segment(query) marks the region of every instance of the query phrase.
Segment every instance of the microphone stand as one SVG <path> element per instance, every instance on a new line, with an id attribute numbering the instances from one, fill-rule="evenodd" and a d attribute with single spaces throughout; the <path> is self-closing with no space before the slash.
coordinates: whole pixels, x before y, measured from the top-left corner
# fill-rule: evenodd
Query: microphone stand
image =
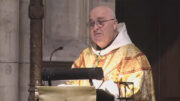
<path id="1" fill-rule="evenodd" d="M 62 50 L 64 48 L 61 46 L 59 47 L 53 51 L 51 52 L 50 57 L 50 63 L 51 65 L 52 61 L 53 54 L 59 50 Z M 51 86 L 52 86 L 51 79 L 52 78 L 48 77 L 48 85 Z"/>

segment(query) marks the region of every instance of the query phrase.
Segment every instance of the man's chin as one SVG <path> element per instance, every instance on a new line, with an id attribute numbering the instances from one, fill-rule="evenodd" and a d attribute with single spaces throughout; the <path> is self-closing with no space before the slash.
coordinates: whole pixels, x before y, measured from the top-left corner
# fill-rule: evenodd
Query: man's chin
<path id="1" fill-rule="evenodd" d="M 102 49 L 105 47 L 102 43 L 97 43 L 98 46 Z"/>
<path id="2" fill-rule="evenodd" d="M 104 43 L 104 42 L 103 38 L 96 38 L 95 41 L 96 44 L 100 44 L 100 45 Z"/>

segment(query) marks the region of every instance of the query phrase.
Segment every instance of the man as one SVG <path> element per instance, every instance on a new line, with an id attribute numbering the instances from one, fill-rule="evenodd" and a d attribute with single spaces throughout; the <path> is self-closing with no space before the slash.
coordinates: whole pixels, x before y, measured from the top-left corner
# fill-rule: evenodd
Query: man
<path id="1" fill-rule="evenodd" d="M 114 13 L 109 7 L 103 6 L 99 6 L 91 10 L 90 15 L 90 19 L 89 24 L 91 37 L 92 41 L 92 45 L 88 48 L 82 51 L 82 52 L 77 60 L 73 63 L 72 68 L 83 68 L 100 67 L 103 69 L 104 73 L 104 80 L 100 81 L 96 80 L 92 80 L 94 85 L 97 89 L 102 89 L 114 95 L 116 97 L 114 98 L 123 97 L 127 97 L 131 98 L 134 93 L 133 101 L 155 101 L 153 82 L 152 75 L 151 67 L 146 57 L 131 41 L 127 33 L 126 27 L 124 23 L 120 23 L 119 26 Z M 78 81 L 74 81 L 68 83 L 70 84 L 83 86 L 87 86 L 90 85 L 88 80 L 80 80 Z M 123 82 L 127 83 L 127 86 L 121 83 Z"/>

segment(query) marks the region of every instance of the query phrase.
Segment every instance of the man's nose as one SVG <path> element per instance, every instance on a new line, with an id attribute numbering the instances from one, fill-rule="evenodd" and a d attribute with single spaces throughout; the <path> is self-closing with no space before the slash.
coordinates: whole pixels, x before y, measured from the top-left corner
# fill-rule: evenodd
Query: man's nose
<path id="1" fill-rule="evenodd" d="M 93 30 L 95 31 L 99 29 L 100 28 L 98 24 L 96 24 L 98 23 L 94 24 Z"/>

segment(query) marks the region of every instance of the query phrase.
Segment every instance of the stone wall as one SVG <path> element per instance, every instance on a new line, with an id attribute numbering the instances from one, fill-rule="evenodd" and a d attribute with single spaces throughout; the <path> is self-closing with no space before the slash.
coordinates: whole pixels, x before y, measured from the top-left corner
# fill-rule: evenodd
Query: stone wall
<path id="1" fill-rule="evenodd" d="M 18 101 L 18 91 L 19 93 L 18 86 L 18 81 L 19 81 L 18 77 L 19 69 L 19 0 L 0 0 L 0 100 L 3 101 Z"/>
<path id="2" fill-rule="evenodd" d="M 20 55 L 19 53 L 20 60 L 19 69 L 19 100 L 17 101 L 28 101 L 28 99 L 29 91 L 28 93 L 30 78 L 29 79 L 30 71 L 30 58 L 29 60 L 30 54 L 30 20 L 28 14 L 28 9 L 30 0 L 20 0 L 20 18 L 19 16 L 20 22 L 20 26 L 19 33 L 20 31 L 19 42 L 20 42 L 19 45 L 20 50 L 19 51 Z"/>

